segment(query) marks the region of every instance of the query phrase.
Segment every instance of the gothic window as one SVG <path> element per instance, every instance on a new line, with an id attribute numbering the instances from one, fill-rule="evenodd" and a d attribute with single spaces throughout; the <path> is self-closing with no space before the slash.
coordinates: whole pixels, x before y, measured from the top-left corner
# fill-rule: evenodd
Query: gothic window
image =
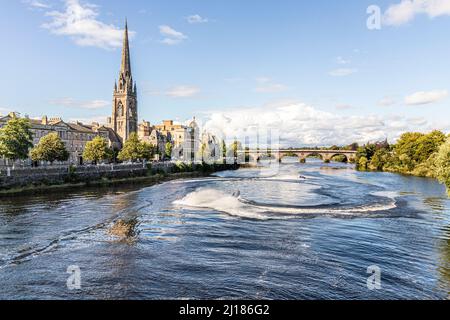
<path id="1" fill-rule="evenodd" d="M 124 116 L 124 112 L 122 102 L 119 102 L 117 109 L 117 114 L 119 117 L 123 117 Z"/>
<path id="2" fill-rule="evenodd" d="M 122 75 L 119 80 L 119 90 L 122 91 L 123 91 L 124 87 L 124 80 Z"/>

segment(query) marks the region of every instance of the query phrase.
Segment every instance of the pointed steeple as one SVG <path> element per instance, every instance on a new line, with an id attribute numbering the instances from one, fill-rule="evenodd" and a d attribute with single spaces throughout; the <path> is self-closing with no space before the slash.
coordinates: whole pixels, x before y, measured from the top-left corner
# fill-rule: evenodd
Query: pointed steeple
<path id="1" fill-rule="evenodd" d="M 124 40 L 123 42 L 122 57 L 122 61 L 120 73 L 126 78 L 131 77 L 131 71 L 130 54 L 129 43 L 127 19 L 125 22 Z"/>
<path id="2" fill-rule="evenodd" d="M 128 25 L 126 20 L 125 25 L 123 44 L 121 66 L 117 84 L 115 86 L 113 96 L 113 110 L 110 123 L 110 127 L 114 130 L 119 137 L 121 142 L 126 142 L 129 138 L 131 133 L 137 132 L 138 128 L 138 105 L 136 89 L 133 90 L 133 85 L 134 83 L 131 70 L 131 62 L 129 42 Z"/>

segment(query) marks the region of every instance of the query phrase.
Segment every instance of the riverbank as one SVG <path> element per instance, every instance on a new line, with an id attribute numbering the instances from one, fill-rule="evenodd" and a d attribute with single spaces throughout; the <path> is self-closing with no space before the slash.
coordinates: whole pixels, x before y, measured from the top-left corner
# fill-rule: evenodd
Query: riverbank
<path id="1" fill-rule="evenodd" d="M 450 197 L 450 136 L 440 131 L 435 130 L 427 134 L 415 132 L 405 132 L 397 141 L 395 145 L 390 145 L 387 141 L 367 144 L 358 148 L 357 161 L 357 168 L 361 170 L 378 171 L 387 172 L 419 177 L 435 178 L 441 183 L 446 185 L 448 194 Z"/>
<path id="2" fill-rule="evenodd" d="M 369 172 L 390 173 L 403 176 L 410 177 L 422 178 L 427 179 L 434 180 L 445 186 L 446 186 L 448 195 L 450 198 L 450 185 L 440 182 L 438 177 L 430 171 L 428 170 L 419 170 L 407 171 L 390 168 L 389 167 L 380 169 L 372 169 L 368 168 L 366 169 L 362 169 L 357 166 L 356 166 L 355 170 L 362 172 Z"/>
<path id="3" fill-rule="evenodd" d="M 17 185 L 9 184 L 10 187 L 0 187 L 0 197 L 10 197 L 43 194 L 51 192 L 56 192 L 80 189 L 103 188 L 122 186 L 149 186 L 173 180 L 200 177 L 206 177 L 215 172 L 229 170 L 237 170 L 239 165 L 216 164 L 214 165 L 199 164 L 194 166 L 179 165 L 165 166 L 164 169 L 158 166 L 149 166 L 144 169 L 136 170 L 128 170 L 98 172 L 94 175 L 89 175 L 77 176 L 74 172 L 69 170 L 62 177 L 58 174 L 58 179 L 49 179 L 44 170 L 33 178 L 27 177 L 28 184 L 21 183 Z"/>

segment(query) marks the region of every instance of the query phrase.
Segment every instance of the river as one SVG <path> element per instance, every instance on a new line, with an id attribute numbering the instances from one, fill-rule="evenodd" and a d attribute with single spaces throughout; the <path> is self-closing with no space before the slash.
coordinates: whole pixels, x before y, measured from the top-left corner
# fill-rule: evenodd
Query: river
<path id="1" fill-rule="evenodd" d="M 385 173 L 356 172 L 351 165 L 333 163 L 328 165 L 309 158 L 306 165 L 292 159 L 286 159 L 286 163 L 277 167 L 221 172 L 210 178 L 173 181 L 145 188 L 127 187 L 112 189 L 92 189 L 0 200 L 0 299 L 448 299 L 450 290 L 450 204 L 443 186 L 433 180 Z M 134 236 L 121 240 L 110 235 L 108 230 L 117 218 L 136 221 Z M 69 265 L 80 269 L 81 289 L 69 290 L 67 283 Z M 367 285 L 368 267 L 379 267 L 380 289 L 370 290 Z"/>

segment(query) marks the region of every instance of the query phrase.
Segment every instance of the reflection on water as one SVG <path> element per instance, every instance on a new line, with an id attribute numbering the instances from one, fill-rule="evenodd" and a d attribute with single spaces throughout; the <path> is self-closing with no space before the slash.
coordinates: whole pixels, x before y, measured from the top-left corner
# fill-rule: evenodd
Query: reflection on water
<path id="1" fill-rule="evenodd" d="M 210 178 L 174 181 L 142 189 L 130 188 L 103 189 L 0 200 L 0 298 L 77 299 L 182 299 L 187 298 L 240 299 L 447 299 L 450 289 L 450 204 L 443 187 L 433 180 L 408 177 L 385 173 L 357 172 L 349 165 L 335 164 L 325 165 L 318 161 L 300 165 L 298 160 L 282 165 L 279 171 L 273 168 L 249 169 L 220 173 Z M 78 265 L 82 271 L 82 290 L 74 292 L 66 289 L 67 269 L 71 265 Z M 378 265 L 382 271 L 382 290 L 371 291 L 366 288 L 367 266 Z"/>
<path id="2" fill-rule="evenodd" d="M 441 285 L 443 288 L 447 288 L 448 297 L 450 298 L 450 290 L 449 286 L 450 280 L 450 225 L 446 225 L 442 230 L 443 234 L 441 241 L 440 247 L 441 255 L 439 267 L 441 278 Z"/>

